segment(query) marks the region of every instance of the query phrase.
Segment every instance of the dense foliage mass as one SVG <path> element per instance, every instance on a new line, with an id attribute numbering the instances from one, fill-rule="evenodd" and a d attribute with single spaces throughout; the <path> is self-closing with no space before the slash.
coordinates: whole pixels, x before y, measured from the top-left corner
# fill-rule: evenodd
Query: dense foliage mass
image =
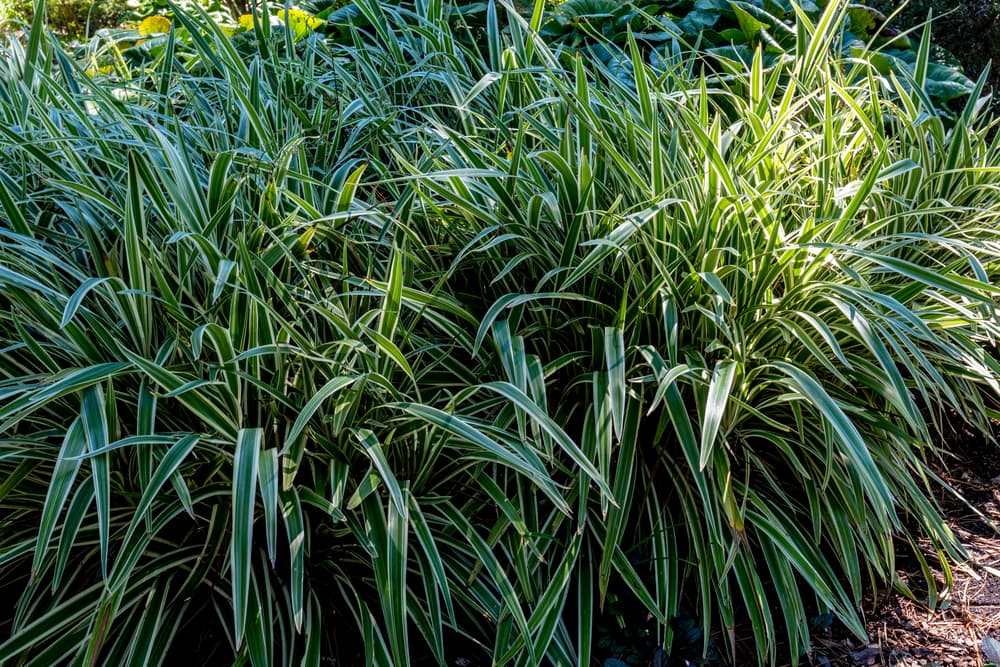
<path id="1" fill-rule="evenodd" d="M 901 30 L 911 30 L 922 25 L 929 18 L 933 18 L 934 24 L 935 43 L 947 51 L 947 57 L 959 60 L 966 71 L 976 77 L 992 63 L 1000 62 L 1000 0 L 911 0 L 907 2 L 900 0 L 873 0 L 869 4 L 891 18 L 889 24 Z M 1000 85 L 1000 71 L 994 66 L 989 76 L 989 84 L 995 88 Z"/>
<path id="2" fill-rule="evenodd" d="M 357 0 L 353 27 L 295 30 L 293 13 L 253 12 L 249 30 L 229 32 L 203 14 L 178 14 L 137 61 L 102 70 L 72 57 L 36 23 L 25 42 L 6 40 L 0 75 L 0 599 L 17 601 L 0 619 L 0 663 L 168 664 L 196 651 L 201 664 L 416 664 L 470 653 L 497 664 L 586 664 L 614 657 L 613 628 L 627 628 L 640 661 L 694 638 L 701 652 L 735 653 L 736 626 L 747 620 L 762 664 L 809 652 L 809 616 L 830 613 L 862 636 L 858 599 L 875 582 L 900 583 L 893 563 L 901 550 L 943 570 L 962 553 L 931 499 L 940 482 L 929 468 L 940 433 L 961 422 L 987 433 L 998 395 L 997 294 L 1000 143 L 988 140 L 983 79 L 947 104 L 934 91 L 928 32 L 905 68 L 843 45 L 853 17 L 844 3 L 811 12 L 792 6 L 774 46 L 754 23 L 746 60 L 693 54 L 680 39 L 658 46 L 627 30 L 596 59 L 546 21 L 542 2 L 529 17 L 492 1 L 471 17 L 436 0 L 401 7 Z M 702 631 L 680 633 L 684 618 L 695 618 Z"/>

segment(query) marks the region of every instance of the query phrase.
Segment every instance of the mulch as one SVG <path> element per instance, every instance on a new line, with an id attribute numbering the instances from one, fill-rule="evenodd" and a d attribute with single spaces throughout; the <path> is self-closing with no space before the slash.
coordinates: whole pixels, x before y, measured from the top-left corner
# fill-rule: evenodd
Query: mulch
<path id="1" fill-rule="evenodd" d="M 893 591 L 882 591 L 868 598 L 864 606 L 869 643 L 862 643 L 837 626 L 815 640 L 812 662 L 813 667 L 862 667 L 877 666 L 900 667 L 977 667 L 1000 662 L 1000 491 L 1000 446 L 968 433 L 957 433 L 947 442 L 955 458 L 941 463 L 937 473 L 967 500 L 966 503 L 942 489 L 938 499 L 950 528 L 967 549 L 969 561 L 952 568 L 953 583 L 949 591 L 939 592 L 943 599 L 934 611 L 928 608 L 926 598 L 913 601 Z M 924 578 L 915 560 L 911 563 L 902 563 L 899 573 L 915 593 Z M 928 543 L 928 562 L 937 562 Z M 934 571 L 935 578 L 943 581 L 942 572 Z"/>

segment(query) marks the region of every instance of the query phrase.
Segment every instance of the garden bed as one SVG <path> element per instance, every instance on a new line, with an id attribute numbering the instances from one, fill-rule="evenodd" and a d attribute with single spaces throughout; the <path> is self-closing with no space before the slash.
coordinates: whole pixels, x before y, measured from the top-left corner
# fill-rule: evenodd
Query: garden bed
<path id="1" fill-rule="evenodd" d="M 919 596 L 916 602 L 886 589 L 866 600 L 865 611 L 870 643 L 863 644 L 837 627 L 816 641 L 817 656 L 813 664 L 819 665 L 915 667 L 979 666 L 991 664 L 982 651 L 985 639 L 1000 639 L 1000 535 L 994 527 L 1000 526 L 1000 450 L 970 433 L 958 433 L 948 442 L 955 454 L 953 459 L 942 463 L 938 472 L 968 503 L 943 490 L 937 494 L 948 524 L 967 549 L 970 557 L 969 564 L 954 567 L 952 588 L 937 611 L 930 611 L 923 596 L 925 591 L 915 589 L 923 578 L 917 561 L 900 563 L 900 574 Z M 944 573 L 935 569 L 935 577 L 942 582 Z"/>

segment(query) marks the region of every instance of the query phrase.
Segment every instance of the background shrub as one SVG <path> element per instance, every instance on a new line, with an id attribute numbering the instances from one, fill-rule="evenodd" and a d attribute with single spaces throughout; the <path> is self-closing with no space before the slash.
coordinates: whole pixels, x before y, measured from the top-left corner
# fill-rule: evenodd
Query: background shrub
<path id="1" fill-rule="evenodd" d="M 126 0 L 48 0 L 45 4 L 48 29 L 65 40 L 81 40 L 93 36 L 97 30 L 116 26 L 127 16 L 129 9 Z M 11 17 L 21 24 L 30 24 L 34 18 L 35 2 L 22 2 L 18 0 L 11 8 Z"/>
<path id="2" fill-rule="evenodd" d="M 988 84 L 994 90 L 1000 90 L 1000 0 L 910 0 L 891 24 L 898 29 L 905 29 L 922 24 L 932 11 L 934 19 L 933 28 L 935 42 L 949 52 L 960 62 L 969 76 L 976 79 L 991 60 L 993 64 Z M 888 16 L 905 4 L 901 0 L 873 0 L 870 4 Z"/>

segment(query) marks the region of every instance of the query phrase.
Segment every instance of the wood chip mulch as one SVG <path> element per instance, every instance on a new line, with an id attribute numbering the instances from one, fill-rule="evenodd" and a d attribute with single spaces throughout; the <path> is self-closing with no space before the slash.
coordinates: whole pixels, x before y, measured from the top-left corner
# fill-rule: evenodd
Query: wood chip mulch
<path id="1" fill-rule="evenodd" d="M 902 563 L 899 573 L 919 597 L 916 602 L 892 591 L 884 591 L 866 601 L 865 610 L 869 643 L 865 644 L 850 636 L 842 629 L 835 628 L 825 637 L 815 638 L 812 666 L 817 667 L 861 667 L 877 666 L 900 667 L 979 667 L 1000 663 L 1000 446 L 967 436 L 966 443 L 958 433 L 959 447 L 949 444 L 958 455 L 938 469 L 938 474 L 966 499 L 967 503 L 942 490 L 938 499 L 951 529 L 967 548 L 969 561 L 952 569 L 953 582 L 950 591 L 938 591 L 942 599 L 935 611 L 928 609 L 926 596 L 916 588 L 924 581 L 917 563 Z M 937 563 L 928 543 L 925 555 Z M 940 571 L 934 570 L 940 584 L 944 578 Z"/>

